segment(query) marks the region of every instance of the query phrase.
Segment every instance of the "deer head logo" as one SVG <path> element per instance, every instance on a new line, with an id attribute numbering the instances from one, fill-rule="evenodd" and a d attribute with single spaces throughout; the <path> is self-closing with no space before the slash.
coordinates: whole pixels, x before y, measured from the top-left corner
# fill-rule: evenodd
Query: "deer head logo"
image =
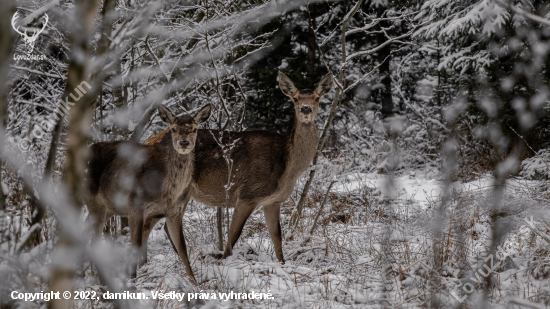
<path id="1" fill-rule="evenodd" d="M 47 14 L 44 14 L 45 18 L 45 21 L 41 30 L 33 30 L 33 34 L 29 36 L 26 29 L 24 32 L 19 31 L 19 26 L 15 26 L 17 18 L 19 17 L 18 12 L 16 12 L 13 17 L 11 23 L 14 30 L 21 35 L 24 41 L 27 48 L 27 54 L 31 54 L 34 48 L 34 44 L 37 39 L 39 34 L 43 32 L 46 27 L 47 24 L 49 19 Z"/>

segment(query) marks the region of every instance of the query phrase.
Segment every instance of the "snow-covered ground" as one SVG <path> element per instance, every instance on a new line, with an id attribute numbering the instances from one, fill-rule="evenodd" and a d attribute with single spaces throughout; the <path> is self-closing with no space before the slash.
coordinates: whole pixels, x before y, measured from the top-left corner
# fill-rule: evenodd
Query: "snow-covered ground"
<path id="1" fill-rule="evenodd" d="M 544 179 L 539 181 L 516 178 L 507 180 L 504 196 L 492 218 L 489 211 L 493 204 L 494 178 L 489 174 L 481 175 L 475 180 L 463 183 L 457 180 L 446 187 L 440 174 L 434 169 L 403 170 L 390 179 L 386 174 L 359 173 L 340 178 L 333 188 L 319 221 L 319 226 L 308 243 L 303 243 L 327 188 L 317 185 L 310 194 L 311 202 L 304 210 L 300 228 L 293 233 L 293 240 L 289 240 L 288 222 L 300 192 L 299 183 L 295 193 L 282 207 L 281 222 L 287 239 L 282 243 L 286 264 L 277 262 L 261 209 L 257 209 L 249 219 L 232 255 L 224 260 L 217 259 L 216 209 L 192 202 L 184 218 L 184 227 L 191 263 L 199 285 L 194 285 L 188 278 L 184 267 L 164 233 L 164 220 L 159 221 L 148 241 L 148 262 L 139 269 L 135 289 L 150 299 L 132 301 L 132 308 L 379 308 L 384 304 L 398 308 L 425 308 L 434 294 L 439 299 L 442 308 L 454 308 L 462 302 L 468 307 L 482 298 L 487 266 L 494 271 L 490 285 L 487 308 L 518 308 L 527 304 L 529 308 L 543 308 L 550 300 L 549 218 L 550 183 Z M 51 260 L 52 241 L 47 241 L 20 256 L 28 268 L 46 278 Z M 491 222 L 498 224 L 498 230 L 507 233 L 492 261 L 487 260 L 492 235 Z M 86 278 L 78 280 L 77 290 L 101 292 L 106 291 L 88 271 Z M 114 303 L 100 300 L 77 300 L 76 308 L 111 308 Z M 19 283 L 29 291 L 40 281 L 35 276 L 27 275 L 27 282 Z M 183 299 L 153 299 L 156 294 L 172 292 L 181 294 L 168 294 Z M 117 240 L 118 248 L 131 249 L 126 235 Z M 435 261 L 433 251 L 436 244 L 441 244 L 440 260 Z M 444 205 L 442 218 L 438 221 L 433 218 L 440 205 Z M 444 187 L 449 190 L 445 204 L 441 204 Z M 11 266 L 2 262 L 0 272 Z M 440 235 L 439 242 L 434 243 L 434 235 Z M 252 296 L 262 299 L 242 299 Z M 32 307 L 30 303 L 20 303 Z"/>
<path id="2" fill-rule="evenodd" d="M 437 294 L 444 308 L 477 300 L 482 294 L 482 285 L 476 282 L 476 270 L 484 264 L 491 229 L 487 212 L 494 181 L 491 175 L 483 175 L 470 183 L 453 182 L 450 187 L 452 194 L 445 208 L 445 217 L 442 230 L 445 256 L 436 276 L 431 276 L 435 270 L 433 258 L 432 213 L 427 210 L 440 204 L 443 184 L 436 171 L 410 170 L 392 178 L 393 188 L 389 186 L 388 176 L 376 173 L 351 175 L 334 185 L 331 198 L 321 219 L 321 226 L 306 245 L 302 243 L 307 230 L 294 232 L 294 240 L 285 240 L 283 248 L 286 260 L 284 265 L 277 262 L 261 210 L 256 210 L 249 220 L 231 256 L 223 261 L 216 258 L 215 209 L 194 203 L 190 205 L 184 219 L 184 228 L 193 269 L 199 285 L 192 285 L 179 258 L 172 249 L 163 229 L 164 219 L 157 225 L 149 239 L 149 260 L 139 271 L 136 288 L 151 299 L 138 301 L 142 307 L 171 308 L 197 307 L 214 308 L 378 308 L 386 301 L 390 307 L 419 308 L 426 305 L 432 292 L 431 280 L 438 280 Z M 546 182 L 512 179 L 507 182 L 506 195 L 501 207 L 510 210 L 506 223 L 511 232 L 501 245 L 509 256 L 494 267 L 496 280 L 489 296 L 490 308 L 499 308 L 526 302 L 534 307 L 550 294 L 550 270 L 547 259 L 544 223 L 547 218 L 547 201 L 543 188 Z M 184 293 L 183 300 L 152 300 L 156 292 L 173 292 Z M 283 230 L 288 230 L 286 225 L 294 205 L 292 199 L 282 210 Z M 308 227 L 317 208 L 307 208 L 303 220 L 304 226 Z M 522 219 L 536 217 L 537 235 Z M 263 299 L 243 299 L 243 293 L 255 293 Z M 471 293 L 464 292 L 464 287 L 469 281 L 474 289 Z M 342 219 L 335 215 L 342 212 L 350 214 L 349 218 Z M 391 208 L 397 211 L 391 215 L 384 212 Z M 91 307 L 81 302 L 81 307 Z M 242 299 L 224 300 L 229 297 Z"/>
<path id="3" fill-rule="evenodd" d="M 428 206 L 440 200 L 442 196 L 442 192 L 445 186 L 437 173 L 433 170 L 422 170 L 412 170 L 391 178 L 391 184 L 389 176 L 375 172 L 371 173 L 360 173 L 349 175 L 334 185 L 333 192 L 337 192 L 341 194 L 345 194 L 359 190 L 366 187 L 376 190 L 379 189 L 384 196 L 392 198 L 396 204 L 402 203 L 412 202 L 421 206 Z M 457 193 L 462 192 L 475 194 L 495 190 L 494 177 L 488 173 L 468 182 L 457 181 L 450 184 L 448 189 Z M 540 184 L 540 181 L 528 180 L 517 178 L 507 180 L 505 189 L 508 193 L 513 194 L 530 187 L 535 187 Z"/>

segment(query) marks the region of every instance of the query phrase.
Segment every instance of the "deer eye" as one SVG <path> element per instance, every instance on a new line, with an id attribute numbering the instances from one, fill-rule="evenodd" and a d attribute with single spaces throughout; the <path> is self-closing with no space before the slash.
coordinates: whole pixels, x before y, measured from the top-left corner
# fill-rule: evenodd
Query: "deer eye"
<path id="1" fill-rule="evenodd" d="M 173 128 L 171 128 L 171 132 L 174 133 L 175 133 L 176 130 Z"/>
<path id="2" fill-rule="evenodd" d="M 319 102 L 320 101 L 320 97 L 319 97 L 315 99 L 315 102 Z"/>
<path id="3" fill-rule="evenodd" d="M 298 102 L 298 99 L 297 98 L 293 98 L 294 103 L 295 102 Z"/>
<path id="4" fill-rule="evenodd" d="M 192 133 L 196 133 L 197 131 L 197 129 L 196 128 L 192 130 Z"/>

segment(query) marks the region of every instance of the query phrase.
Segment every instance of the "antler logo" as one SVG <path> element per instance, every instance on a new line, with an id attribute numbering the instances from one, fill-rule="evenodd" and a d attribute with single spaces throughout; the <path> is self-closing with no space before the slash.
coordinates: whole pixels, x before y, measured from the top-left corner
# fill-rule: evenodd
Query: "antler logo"
<path id="1" fill-rule="evenodd" d="M 18 12 L 16 12 L 13 17 L 11 23 L 14 30 L 22 36 L 24 41 L 27 48 L 27 54 L 31 54 L 34 48 L 35 41 L 37 40 L 39 34 L 43 32 L 46 27 L 47 24 L 49 19 L 47 14 L 43 14 L 45 15 L 45 21 L 41 30 L 33 30 L 33 34 L 29 36 L 26 29 L 24 32 L 19 31 L 19 26 L 15 26 L 17 18 L 19 17 Z"/>

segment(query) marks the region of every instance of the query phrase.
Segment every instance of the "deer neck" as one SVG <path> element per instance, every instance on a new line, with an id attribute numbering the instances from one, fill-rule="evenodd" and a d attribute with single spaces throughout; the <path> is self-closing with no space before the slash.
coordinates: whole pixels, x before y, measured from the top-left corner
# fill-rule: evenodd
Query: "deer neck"
<path id="1" fill-rule="evenodd" d="M 189 184 L 193 170 L 194 150 L 187 154 L 179 154 L 170 144 L 166 150 L 167 150 L 165 162 L 166 166 L 166 176 L 164 182 L 164 193 L 167 198 L 173 202 L 175 202 Z"/>
<path id="2" fill-rule="evenodd" d="M 308 169 L 315 155 L 318 142 L 318 134 L 316 125 L 314 122 L 308 123 L 303 123 L 298 120 L 298 117 L 295 117 L 292 127 L 287 137 L 287 144 L 286 142 L 287 152 L 285 174 L 289 180 L 298 178 L 304 171 Z"/>
<path id="3" fill-rule="evenodd" d="M 167 163 L 167 168 L 168 170 L 173 169 L 186 169 L 192 167 L 192 162 L 194 158 L 194 151 L 189 152 L 191 153 L 185 154 L 181 154 L 176 151 L 173 148 L 167 156 L 166 165 Z"/>

